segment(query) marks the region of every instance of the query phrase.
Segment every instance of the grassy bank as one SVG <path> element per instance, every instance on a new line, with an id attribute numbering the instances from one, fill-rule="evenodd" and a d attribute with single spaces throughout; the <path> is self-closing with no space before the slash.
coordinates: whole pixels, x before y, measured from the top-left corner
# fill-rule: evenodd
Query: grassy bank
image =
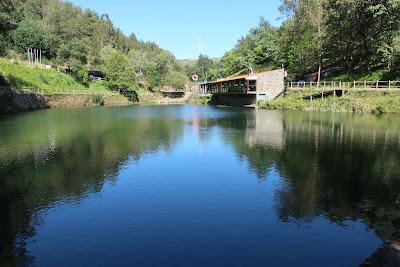
<path id="1" fill-rule="evenodd" d="M 97 93 L 102 93 L 109 91 L 102 81 L 95 81 L 91 82 L 87 85 L 84 85 L 78 82 L 73 76 L 50 69 L 34 68 L 21 64 L 12 64 L 3 59 L 0 59 L 0 86 L 3 87 L 9 88 L 15 91 L 18 91 L 26 88 L 43 91 L 45 93 L 51 93 L 63 90 L 83 90 L 94 91 Z"/>
<path id="2" fill-rule="evenodd" d="M 328 97 L 323 99 L 307 100 L 302 99 L 295 95 L 285 97 L 275 100 L 264 101 L 260 103 L 260 108 L 267 109 L 292 110 L 317 111 L 342 112 L 354 112 L 359 113 L 363 112 L 374 113 L 400 113 L 400 93 L 396 94 L 387 95 L 361 94 L 349 94 L 343 97 Z"/>

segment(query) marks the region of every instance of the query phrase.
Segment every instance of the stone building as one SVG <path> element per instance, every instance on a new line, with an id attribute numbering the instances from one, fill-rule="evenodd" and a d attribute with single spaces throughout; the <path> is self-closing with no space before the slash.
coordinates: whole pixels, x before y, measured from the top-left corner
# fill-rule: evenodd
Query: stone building
<path id="1" fill-rule="evenodd" d="M 199 93 L 204 94 L 212 94 L 215 102 L 219 104 L 236 105 L 253 105 L 260 101 L 274 99 L 282 95 L 285 88 L 285 69 L 278 69 L 276 70 L 249 74 L 245 75 L 230 77 L 211 82 L 202 83 L 199 89 Z"/>

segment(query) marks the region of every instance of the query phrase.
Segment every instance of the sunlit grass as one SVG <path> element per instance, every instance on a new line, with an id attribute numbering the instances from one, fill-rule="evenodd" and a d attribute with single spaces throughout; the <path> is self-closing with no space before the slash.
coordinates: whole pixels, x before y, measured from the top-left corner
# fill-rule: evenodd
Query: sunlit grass
<path id="1" fill-rule="evenodd" d="M 12 64 L 5 60 L 0 59 L 0 74 L 3 80 L 1 86 L 9 88 L 15 91 L 24 90 L 38 90 L 46 93 L 50 93 L 58 91 L 75 90 L 84 90 L 100 92 L 109 91 L 102 81 L 94 81 L 89 83 L 89 87 L 80 83 L 72 76 L 52 69 L 34 68 L 21 64 Z"/>

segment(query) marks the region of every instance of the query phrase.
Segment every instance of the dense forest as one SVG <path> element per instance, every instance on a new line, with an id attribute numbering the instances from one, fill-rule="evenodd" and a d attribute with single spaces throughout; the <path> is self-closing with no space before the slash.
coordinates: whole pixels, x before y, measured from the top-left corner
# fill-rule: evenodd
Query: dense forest
<path id="1" fill-rule="evenodd" d="M 280 9 L 284 22 L 278 27 L 274 27 L 262 18 L 258 26 L 252 29 L 245 37 L 241 38 L 233 49 L 225 54 L 219 61 L 211 60 L 207 56 L 201 55 L 196 65 L 192 66 L 190 71 L 198 72 L 200 77 L 205 80 L 209 80 L 234 74 L 252 68 L 258 71 L 283 67 L 287 68 L 290 79 L 302 79 L 305 75 L 315 73 L 314 80 L 318 80 L 318 73 L 338 74 L 349 74 L 341 77 L 357 79 L 357 74 L 368 74 L 374 78 L 399 78 L 400 60 L 400 0 L 283 0 Z"/>
<path id="2" fill-rule="evenodd" d="M 196 61 L 186 64 L 177 61 L 172 53 L 162 49 L 154 43 L 138 40 L 135 35 L 125 36 L 119 29 L 115 27 L 107 15 L 100 15 L 90 10 L 83 10 L 67 2 L 59 0 L 1 0 L 0 5 L 0 56 L 12 59 L 27 59 L 27 48 L 37 48 L 42 50 L 43 62 L 62 68 L 73 69 L 77 79 L 83 83 L 87 82 L 87 70 L 100 70 L 106 74 L 109 89 L 136 89 L 140 87 L 158 89 L 165 87 L 183 89 L 191 76 L 196 72 L 202 82 L 245 72 L 251 69 L 259 71 L 283 67 L 288 70 L 289 79 L 303 79 L 308 74 L 313 74 L 312 80 L 324 79 L 328 75 L 333 75 L 342 79 L 357 79 L 357 74 L 367 75 L 375 79 L 398 79 L 400 75 L 400 0 L 283 0 L 280 9 L 282 16 L 282 23 L 278 28 L 261 18 L 259 25 L 251 29 L 248 34 L 240 39 L 233 49 L 225 53 L 223 57 L 216 60 L 202 54 Z"/>
<path id="3" fill-rule="evenodd" d="M 179 89 L 183 89 L 187 80 L 182 67 L 178 63 L 172 53 L 162 49 L 154 43 L 139 41 L 133 34 L 127 37 L 117 28 L 113 24 L 107 15 L 100 15 L 90 10 L 82 10 L 68 2 L 57 0 L 1 0 L 0 5 L 0 56 L 12 59 L 19 59 L 23 60 L 27 58 L 27 48 L 41 49 L 43 62 L 62 68 L 74 69 L 74 74 L 84 83 L 87 78 L 87 70 L 103 71 L 108 79 L 108 86 L 112 89 L 137 89 L 139 85 L 147 88 L 158 89 L 164 87 L 171 87 Z"/>

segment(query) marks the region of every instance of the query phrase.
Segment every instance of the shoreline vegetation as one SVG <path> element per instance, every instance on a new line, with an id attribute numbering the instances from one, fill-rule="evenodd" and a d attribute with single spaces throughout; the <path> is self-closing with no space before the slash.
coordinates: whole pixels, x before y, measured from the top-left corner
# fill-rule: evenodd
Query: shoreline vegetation
<path id="1" fill-rule="evenodd" d="M 318 111 L 325 112 L 341 112 L 364 113 L 372 113 L 376 114 L 389 113 L 400 113 L 400 89 L 399 92 L 386 93 L 349 93 L 344 96 L 338 97 L 329 97 L 311 100 L 302 98 L 295 95 L 286 96 L 278 99 L 265 101 L 259 104 L 259 109 L 284 110 Z"/>
<path id="2" fill-rule="evenodd" d="M 142 104 L 164 104 L 190 101 L 199 104 L 211 104 L 210 98 L 188 96 L 185 101 L 164 97 L 159 91 L 185 90 L 193 77 L 197 77 L 199 81 L 209 81 L 239 75 L 251 71 L 259 72 L 284 67 L 288 74 L 287 81 L 311 81 L 400 80 L 400 3 L 396 1 L 346 1 L 324 0 L 282 0 L 280 8 L 282 23 L 278 26 L 273 26 L 263 18 L 227 52 L 221 58 L 211 58 L 201 53 L 197 59 L 178 60 L 171 52 L 158 46 L 155 42 L 139 40 L 134 34 L 126 35 L 112 22 L 109 16 L 89 9 L 83 9 L 63 0 L 20 0 L 3 0 L 0 6 L 0 95 L 8 92 L 24 92 L 24 88 L 50 98 L 57 94 L 61 105 L 107 105 L 104 96 L 111 96 Z M 399 94 L 393 95 L 349 94 L 342 98 L 306 100 L 292 95 L 260 103 L 260 108 L 319 111 L 388 113 L 400 113 Z M 91 73 L 96 73 L 101 76 L 91 77 Z"/>
<path id="3" fill-rule="evenodd" d="M 29 110 L 46 107 L 55 108 L 93 106 L 98 105 L 113 106 L 135 104 L 176 104 L 188 102 L 199 105 L 208 105 L 211 99 L 203 96 L 190 98 L 186 98 L 182 100 L 163 97 L 153 92 L 139 88 L 137 91 L 137 102 L 130 101 L 125 97 L 117 92 L 112 91 L 106 86 L 104 81 L 90 81 L 84 86 L 72 76 L 52 69 L 34 68 L 27 66 L 23 63 L 12 63 L 4 59 L 0 59 L 0 63 L 1 87 L 8 88 L 14 93 L 23 93 L 25 88 L 30 88 L 31 92 L 37 92 L 41 95 L 45 95 L 48 103 L 40 105 L 29 100 L 25 107 L 14 110 L 8 106 L 9 111 L 4 111 L 7 107 L 3 109 L 3 113 L 12 113 L 24 110 Z M 341 97 L 329 97 L 311 100 L 302 98 L 300 94 L 291 94 L 278 99 L 261 102 L 258 107 L 261 109 L 336 112 L 373 113 L 377 114 L 386 113 L 400 113 L 400 89 L 389 92 L 353 92 Z"/>
<path id="4" fill-rule="evenodd" d="M 28 66 L 28 62 L 0 59 L 0 114 L 10 114 L 18 112 L 47 108 L 66 108 L 96 106 L 121 106 L 139 104 L 150 104 L 175 102 L 138 87 L 135 91 L 135 98 L 133 99 L 121 92 L 109 89 L 105 81 L 89 80 L 84 84 L 78 79 L 72 75 L 52 69 L 47 69 L 43 67 L 34 67 Z"/>

